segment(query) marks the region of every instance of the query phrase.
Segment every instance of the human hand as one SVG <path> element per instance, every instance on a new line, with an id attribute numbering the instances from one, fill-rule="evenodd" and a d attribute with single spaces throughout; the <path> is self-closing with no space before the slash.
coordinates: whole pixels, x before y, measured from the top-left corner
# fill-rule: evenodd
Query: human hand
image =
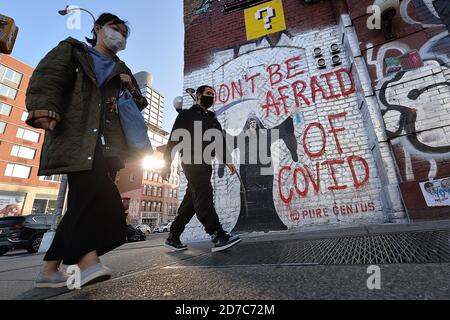
<path id="1" fill-rule="evenodd" d="M 39 118 L 35 120 L 33 124 L 38 128 L 41 128 L 47 130 L 53 131 L 55 128 L 57 124 L 57 122 L 54 118 L 44 117 L 43 118 Z"/>
<path id="2" fill-rule="evenodd" d="M 231 175 L 234 175 L 237 171 L 237 170 L 234 164 L 227 164 L 227 166 L 230 171 Z"/>
<path id="3" fill-rule="evenodd" d="M 134 87 L 134 85 L 131 76 L 127 74 L 120 74 L 120 79 L 123 86 L 130 90 Z"/>

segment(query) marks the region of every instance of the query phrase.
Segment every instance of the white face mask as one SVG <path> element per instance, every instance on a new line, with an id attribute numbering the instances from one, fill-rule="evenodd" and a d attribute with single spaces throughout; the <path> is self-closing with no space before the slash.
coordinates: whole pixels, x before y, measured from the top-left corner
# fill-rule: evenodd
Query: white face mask
<path id="1" fill-rule="evenodd" d="M 104 36 L 105 34 L 104 41 L 105 45 L 113 52 L 116 53 L 126 48 L 127 40 L 121 33 L 109 27 L 104 27 Z"/>

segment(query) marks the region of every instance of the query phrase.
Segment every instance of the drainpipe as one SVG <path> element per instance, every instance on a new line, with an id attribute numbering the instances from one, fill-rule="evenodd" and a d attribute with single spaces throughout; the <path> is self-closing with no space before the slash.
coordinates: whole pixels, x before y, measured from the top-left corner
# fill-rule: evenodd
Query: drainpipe
<path id="1" fill-rule="evenodd" d="M 356 82 L 361 86 L 357 92 L 358 103 L 364 119 L 370 148 L 373 155 L 381 185 L 380 185 L 383 208 L 386 214 L 386 222 L 408 222 L 409 220 L 399 187 L 399 181 L 396 163 L 386 133 L 384 122 L 376 95 L 373 89 L 373 85 L 365 59 L 361 51 L 359 39 L 349 13 L 349 11 L 346 1 L 342 0 L 332 0 L 331 4 L 335 13 L 336 20 L 339 24 L 342 37 L 342 44 L 346 49 L 347 55 L 350 61 L 352 74 Z"/>

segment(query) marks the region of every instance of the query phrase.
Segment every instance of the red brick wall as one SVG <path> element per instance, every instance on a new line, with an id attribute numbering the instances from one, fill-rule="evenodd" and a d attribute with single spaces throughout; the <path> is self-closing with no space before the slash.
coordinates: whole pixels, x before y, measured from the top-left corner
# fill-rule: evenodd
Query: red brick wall
<path id="1" fill-rule="evenodd" d="M 25 102 L 26 96 L 25 96 L 29 81 L 34 69 L 8 55 L 0 55 L 0 63 L 14 70 L 23 74 L 23 77 L 15 100 L 0 96 L 0 101 L 13 107 L 9 117 L 0 114 L 0 121 L 6 122 L 7 126 L 4 134 L 0 134 L 0 182 L 11 184 L 16 184 L 26 186 L 53 187 L 58 188 L 60 184 L 53 182 L 41 181 L 37 175 L 38 170 L 42 144 L 43 144 L 45 131 L 32 128 L 25 124 L 21 119 L 23 112 L 27 112 Z M 32 167 L 29 179 L 23 179 L 8 177 L 4 176 L 7 163 L 14 163 L 21 164 Z M 10 155 L 12 147 L 15 144 L 32 148 L 37 151 L 33 160 L 29 160 L 15 157 Z M 18 128 L 23 128 L 29 130 L 35 131 L 40 133 L 40 140 L 36 143 L 17 138 L 16 136 Z"/>
<path id="2" fill-rule="evenodd" d="M 341 49 L 342 67 L 352 69 L 356 87 L 367 89 L 366 83 L 359 83 L 359 79 L 366 80 L 364 63 L 352 63 L 361 59 L 354 48 L 359 45 L 367 65 L 371 85 L 376 95 L 349 94 L 345 101 L 326 103 L 322 101 L 315 103 L 313 113 L 304 107 L 295 110 L 291 97 L 287 98 L 291 118 L 295 119 L 295 112 L 301 113 L 300 120 L 295 120 L 297 149 L 304 153 L 305 128 L 314 121 L 319 122 L 334 112 L 346 110 L 356 118 L 348 120 L 348 132 L 354 130 L 353 136 L 346 141 L 349 155 L 362 154 L 369 162 L 372 185 L 365 190 L 349 190 L 323 199 L 324 193 L 317 191 L 320 205 L 355 203 L 357 199 L 366 197 L 376 204 L 372 222 L 405 218 L 406 210 L 412 219 L 427 218 L 442 218 L 449 208 L 427 206 L 419 185 L 430 177 L 437 179 L 450 176 L 450 93 L 448 65 L 442 59 L 450 58 L 450 49 L 445 40 L 436 47 L 431 46 L 430 39 L 447 34 L 444 26 L 428 26 L 441 23 L 421 2 L 430 0 L 403 0 L 403 10 L 398 12 L 394 20 L 395 39 L 386 40 L 380 30 L 367 30 L 367 7 L 373 4 L 374 0 L 324 0 L 314 4 L 307 4 L 301 0 L 283 0 L 287 30 L 257 40 L 247 41 L 243 10 L 226 15 L 222 11 L 223 1 L 212 1 L 210 11 L 195 13 L 206 1 L 189 1 L 185 0 L 185 86 L 194 88 L 204 82 L 214 85 L 219 98 L 214 109 L 224 111 L 217 116 L 225 129 L 243 129 L 242 122 L 250 111 L 268 128 L 273 128 L 287 119 L 262 113 L 260 107 L 264 105 L 264 97 L 269 86 L 260 80 L 255 91 L 248 89 L 242 97 L 257 101 L 245 104 L 240 101 L 232 106 L 220 99 L 221 87 L 225 98 L 227 90 L 222 84 L 237 82 L 245 75 L 256 73 L 253 68 L 262 72 L 274 63 L 283 64 L 279 59 L 294 52 L 304 61 L 305 74 L 310 76 L 320 74 L 311 51 L 317 46 L 326 51 L 327 71 L 334 69 L 330 62 L 330 44 L 344 42 Z M 297 213 L 317 212 L 316 198 L 300 197 L 301 201 L 289 202 L 289 208 L 279 201 L 281 192 L 273 192 L 274 210 L 285 226 L 292 228 L 314 224 L 345 224 L 332 218 L 302 216 L 300 220 Z M 235 202 L 230 190 L 233 183 L 214 177 L 216 209 L 230 231 L 235 225 L 237 213 L 243 206 Z M 412 70 L 385 74 L 384 59 L 418 49 L 425 66 Z M 281 175 L 275 173 L 274 186 L 286 187 L 285 197 L 294 185 L 288 175 L 277 181 Z M 410 93 L 414 94 L 430 84 L 444 83 L 442 87 L 434 86 L 419 94 L 417 101 L 406 101 Z M 283 150 L 284 161 L 293 160 L 292 168 L 304 165 L 307 159 L 296 160 Z M 199 225 L 192 224 L 187 233 L 190 240 L 200 236 Z M 349 14 L 353 27 L 347 24 L 347 20 L 340 16 Z M 311 141 L 311 147 L 321 146 L 320 141 Z M 193 102 L 185 96 L 184 107 Z M 360 224 L 371 222 L 363 216 Z M 399 110 L 399 119 L 392 113 Z M 266 197 L 261 188 L 261 199 Z M 394 129 L 395 125 L 401 126 L 399 131 Z M 346 222 L 353 223 L 351 216 Z"/>
<path id="3" fill-rule="evenodd" d="M 201 5 L 202 1 L 198 1 L 184 0 L 185 36 L 185 73 L 190 72 L 208 63 L 210 53 L 215 50 L 234 47 L 247 42 L 245 26 L 244 11 L 239 11 L 228 14 L 222 13 L 222 6 L 225 1 L 212 1 L 212 9 L 209 13 L 195 14 L 195 10 Z M 319 29 L 332 24 L 336 24 L 332 2 L 323 0 L 320 4 L 308 5 L 299 0 L 283 0 L 283 5 L 287 28 L 290 32 L 297 33 L 306 30 Z M 269 36 L 275 42 L 280 33 L 276 33 Z"/>
<path id="4" fill-rule="evenodd" d="M 427 206 L 419 186 L 420 182 L 428 181 L 429 177 L 436 179 L 450 177 L 450 103 L 450 87 L 443 85 L 436 87 L 426 98 L 423 94 L 420 99 L 409 99 L 405 93 L 437 83 L 450 82 L 450 74 L 448 70 L 450 66 L 450 38 L 444 25 L 439 26 L 439 18 L 434 16 L 431 8 L 432 0 L 414 0 L 401 2 L 403 6 L 392 21 L 396 35 L 394 39 L 386 40 L 380 30 L 368 30 L 366 24 L 369 16 L 366 12 L 368 6 L 372 4 L 373 0 L 346 0 L 352 20 L 359 38 L 361 51 L 367 63 L 375 92 L 380 101 L 380 108 L 394 114 L 396 108 L 402 108 L 402 114 L 411 116 L 415 120 L 407 120 L 409 129 L 389 135 L 390 143 L 398 170 L 397 173 L 401 180 L 400 187 L 409 216 L 414 219 L 449 218 L 449 206 L 432 208 Z M 422 59 L 435 59 L 435 64 L 433 69 L 423 67 L 412 71 L 387 74 L 383 64 L 384 58 L 396 57 L 410 50 L 419 50 Z M 387 130 L 397 121 L 386 113 L 384 117 Z M 438 45 L 426 50 L 432 38 L 438 36 L 442 37 Z M 385 91 L 381 88 L 396 74 L 400 79 L 389 84 Z M 410 142 L 416 139 L 420 141 L 420 145 L 414 145 Z M 383 95 L 389 102 L 382 101 Z M 435 105 L 434 109 L 429 108 L 431 104 Z"/>

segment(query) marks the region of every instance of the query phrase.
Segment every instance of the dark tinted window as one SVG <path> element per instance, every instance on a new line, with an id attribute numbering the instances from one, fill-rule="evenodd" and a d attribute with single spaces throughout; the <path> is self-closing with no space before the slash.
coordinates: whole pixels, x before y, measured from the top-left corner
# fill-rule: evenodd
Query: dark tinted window
<path id="1" fill-rule="evenodd" d="M 23 223 L 25 219 L 24 217 L 8 217 L 6 218 L 0 218 L 0 228 L 4 228 L 13 226 L 19 224 Z"/>

